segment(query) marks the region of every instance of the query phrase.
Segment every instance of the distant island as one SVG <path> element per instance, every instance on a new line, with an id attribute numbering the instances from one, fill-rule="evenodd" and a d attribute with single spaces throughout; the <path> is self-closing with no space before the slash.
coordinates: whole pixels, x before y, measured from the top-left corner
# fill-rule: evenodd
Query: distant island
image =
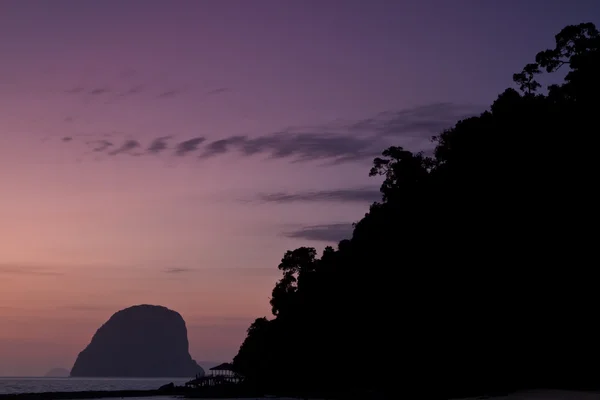
<path id="1" fill-rule="evenodd" d="M 44 375 L 46 377 L 69 377 L 70 375 L 70 371 L 64 368 L 53 368 Z"/>
<path id="2" fill-rule="evenodd" d="M 78 356 L 70 373 L 71 377 L 192 377 L 204 375 L 204 370 L 190 357 L 186 323 L 180 314 L 165 307 L 152 305 L 137 305 L 117 312 L 104 324 L 97 331 L 89 344 Z"/>

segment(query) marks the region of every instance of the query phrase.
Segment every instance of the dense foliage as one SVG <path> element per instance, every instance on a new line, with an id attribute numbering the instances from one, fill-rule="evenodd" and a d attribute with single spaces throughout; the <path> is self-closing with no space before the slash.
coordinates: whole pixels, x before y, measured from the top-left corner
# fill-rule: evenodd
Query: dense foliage
<path id="1" fill-rule="evenodd" d="M 594 138 L 600 131 L 600 36 L 593 23 L 565 27 L 556 37 L 556 48 L 538 53 L 536 60 L 513 77 L 520 90 L 506 89 L 485 113 L 462 121 L 438 136 L 433 158 L 394 147 L 384 150 L 382 158 L 376 158 L 370 175 L 383 175 L 382 200 L 371 205 L 368 213 L 356 225 L 351 239 L 340 242 L 336 250 L 328 246 L 319 258 L 314 249 L 305 247 L 286 252 L 279 266 L 283 276 L 271 293 L 272 319 L 260 318 L 253 323 L 233 363 L 254 384 L 272 391 L 385 390 L 395 385 L 395 392 L 417 389 L 427 398 L 436 393 L 442 397 L 543 386 L 600 386 L 600 329 L 595 318 L 600 293 L 594 272 L 596 151 Z M 565 79 L 541 92 L 540 76 L 567 69 Z"/>

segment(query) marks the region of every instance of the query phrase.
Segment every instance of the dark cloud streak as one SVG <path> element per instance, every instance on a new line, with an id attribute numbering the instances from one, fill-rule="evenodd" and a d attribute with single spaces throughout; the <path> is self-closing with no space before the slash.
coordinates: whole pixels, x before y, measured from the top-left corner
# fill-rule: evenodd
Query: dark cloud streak
<path id="1" fill-rule="evenodd" d="M 349 130 L 355 132 L 365 132 L 382 136 L 425 137 L 427 138 L 453 126 L 458 121 L 481 113 L 482 107 L 467 105 L 460 105 L 447 102 L 443 102 L 420 106 L 398 111 L 388 111 L 380 113 L 373 117 L 361 120 L 348 126 Z"/>
<path id="2" fill-rule="evenodd" d="M 305 202 L 357 202 L 361 203 L 377 201 L 381 199 L 381 193 L 377 189 L 366 187 L 361 188 L 325 190 L 319 191 L 298 192 L 292 193 L 286 192 L 259 194 L 257 197 L 258 201 L 265 203 L 282 203 Z"/>
<path id="3" fill-rule="evenodd" d="M 160 93 L 158 95 L 159 98 L 165 99 L 174 97 L 182 93 L 182 91 L 177 89 L 170 89 L 172 90 L 167 90 Z"/>
<path id="4" fill-rule="evenodd" d="M 333 224 L 306 226 L 296 230 L 283 233 L 283 236 L 290 238 L 302 239 L 306 240 L 324 242 L 336 243 L 342 240 L 351 238 L 353 230 L 352 224 L 348 223 L 333 223 Z"/>
<path id="5" fill-rule="evenodd" d="M 197 138 L 190 139 L 179 143 L 176 148 L 175 155 L 178 156 L 184 156 L 189 153 L 196 151 L 199 147 L 206 139 L 202 137 L 195 137 Z"/>
<path id="6" fill-rule="evenodd" d="M 115 145 L 111 142 L 103 139 L 104 140 L 98 140 L 90 142 L 87 143 L 93 145 L 92 151 L 95 152 L 102 152 Z"/>
<path id="7" fill-rule="evenodd" d="M 374 146 L 374 141 L 370 138 L 363 138 L 342 134 L 292 133 L 284 131 L 257 137 L 233 136 L 208 143 L 204 152 L 200 157 L 205 158 L 223 154 L 235 151 L 246 157 L 263 154 L 272 159 L 291 159 L 296 162 L 304 162 L 316 160 L 341 159 L 352 161 L 360 160 L 378 155 L 381 150 L 378 146 Z"/>
<path id="8" fill-rule="evenodd" d="M 205 149 L 203 153 L 200 157 L 202 158 L 206 158 L 226 153 L 231 150 L 231 146 L 235 146 L 237 144 L 242 143 L 247 139 L 243 136 L 234 136 L 227 138 L 214 141 L 206 145 Z"/>
<path id="9" fill-rule="evenodd" d="M 112 156 L 124 153 L 130 153 L 131 151 L 141 147 L 141 144 L 136 140 L 127 140 L 118 148 L 108 153 L 107 154 Z"/>
<path id="10" fill-rule="evenodd" d="M 325 167 L 347 163 L 367 162 L 380 155 L 382 150 L 392 145 L 402 146 L 411 151 L 431 152 L 435 145 L 430 138 L 453 126 L 457 121 L 479 113 L 480 107 L 447 103 L 435 103 L 403 110 L 382 112 L 372 117 L 348 123 L 337 122 L 329 124 L 288 129 L 256 136 L 234 135 L 206 143 L 204 137 L 192 138 L 178 143 L 174 149 L 174 155 L 181 157 L 200 150 L 199 158 L 207 158 L 229 154 L 236 154 L 246 157 L 262 155 L 269 159 L 285 159 L 291 162 L 301 162 L 322 161 Z M 167 150 L 166 137 L 153 138 L 144 154 L 156 155 Z M 136 140 L 129 140 L 120 147 L 108 154 L 113 155 L 128 152 L 141 146 Z M 107 141 L 96 141 L 93 151 L 98 152 L 104 151 L 113 144 Z M 218 91 L 226 88 L 214 89 Z"/>
<path id="11" fill-rule="evenodd" d="M 291 128 L 278 132 L 255 137 L 239 136 L 232 136 L 212 142 L 207 147 L 202 157 L 209 157 L 235 151 L 245 156 L 251 156 L 257 154 L 265 154 L 274 159 L 290 159 L 294 162 L 302 162 L 318 160 L 325 160 L 330 165 L 361 161 L 378 156 L 383 149 L 390 145 L 401 145 L 412 151 L 427 151 L 433 148 L 431 137 L 453 126 L 457 121 L 478 114 L 482 107 L 449 103 L 435 103 L 403 110 L 383 112 L 372 117 L 347 124 L 332 124 L 295 129 Z"/>
<path id="12" fill-rule="evenodd" d="M 147 152 L 151 154 L 157 154 L 167 149 L 168 147 L 167 143 L 166 141 L 171 138 L 169 137 L 171 136 L 164 136 L 166 137 L 161 137 L 157 138 L 151 143 L 147 149 Z"/>
<path id="13" fill-rule="evenodd" d="M 144 86 L 142 85 L 138 85 L 131 87 L 128 91 L 123 94 L 124 95 L 132 95 L 140 93 L 144 90 Z"/>
<path id="14" fill-rule="evenodd" d="M 88 94 L 98 96 L 96 95 L 101 95 L 109 92 L 109 89 L 105 88 L 96 88 L 89 91 Z"/>

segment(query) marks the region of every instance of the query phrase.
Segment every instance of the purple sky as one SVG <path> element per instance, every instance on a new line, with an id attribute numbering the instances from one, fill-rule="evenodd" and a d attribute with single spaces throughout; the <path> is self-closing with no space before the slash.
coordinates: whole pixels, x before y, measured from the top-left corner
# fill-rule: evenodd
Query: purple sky
<path id="1" fill-rule="evenodd" d="M 392 143 L 414 150 L 430 150 L 429 136 L 462 117 L 484 109 L 538 51 L 552 46 L 554 36 L 564 25 L 600 20 L 600 2 L 593 0 L 413 0 L 279 0 L 119 0 L 0 0 L 0 333 L 0 375 L 39 375 L 54 367 L 69 367 L 96 329 L 116 310 L 138 303 L 162 304 L 181 312 L 188 324 L 192 356 L 198 360 L 230 361 L 252 319 L 269 314 L 269 293 L 278 275 L 277 264 L 285 251 L 306 244 L 320 249 L 348 235 L 350 223 L 362 218 L 380 182 L 367 176 L 371 158 Z"/>

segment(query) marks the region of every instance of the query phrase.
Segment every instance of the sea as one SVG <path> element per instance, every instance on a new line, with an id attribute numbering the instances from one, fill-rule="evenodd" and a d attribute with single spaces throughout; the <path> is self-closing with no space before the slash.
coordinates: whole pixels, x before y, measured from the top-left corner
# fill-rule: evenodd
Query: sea
<path id="1" fill-rule="evenodd" d="M 91 391 L 135 390 L 151 390 L 156 389 L 165 384 L 172 382 L 176 385 L 182 385 L 191 378 L 75 378 L 67 377 L 63 378 L 47 377 L 38 378 L 36 377 L 0 377 L 0 394 L 32 393 L 49 392 L 68 392 Z"/>
<path id="2" fill-rule="evenodd" d="M 7 394 L 53 392 L 105 391 L 114 390 L 149 390 L 156 389 L 165 384 L 172 382 L 177 385 L 182 385 L 190 379 L 174 378 L 72 378 L 68 377 L 64 378 L 46 377 L 39 378 L 33 377 L 0 377 L 0 395 Z M 520 392 L 498 397 L 498 400 L 599 400 L 600 392 L 586 392 L 551 390 L 536 390 Z M 162 396 L 154 397 L 131 397 L 126 400 L 172 400 L 176 397 Z M 274 400 L 295 400 L 288 398 L 279 398 Z M 481 400 L 482 397 L 462 400 Z M 487 399 L 496 399 L 494 396 Z"/>

